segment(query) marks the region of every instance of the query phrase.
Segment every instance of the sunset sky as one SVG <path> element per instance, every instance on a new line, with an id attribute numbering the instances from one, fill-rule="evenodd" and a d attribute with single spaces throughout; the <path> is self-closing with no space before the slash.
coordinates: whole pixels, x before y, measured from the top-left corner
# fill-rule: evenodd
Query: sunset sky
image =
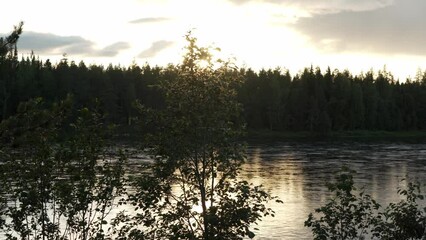
<path id="1" fill-rule="evenodd" d="M 78 62 L 83 59 L 86 64 L 120 64 L 126 66 L 134 61 L 139 64 L 145 63 L 162 65 L 179 62 L 183 51 L 185 33 L 192 29 L 201 44 L 212 44 L 222 49 L 222 54 L 229 57 L 235 57 L 238 65 L 257 69 L 278 67 L 289 70 L 293 74 L 311 65 L 324 69 L 328 66 L 342 70 L 348 69 L 355 74 L 372 69 L 376 71 L 385 67 L 401 80 L 409 76 L 414 77 L 418 69 L 426 70 L 426 0 L 420 0 L 163 0 L 75 0 L 71 1 L 57 0 L 16 0 L 3 2 L 0 25 L 0 35 L 7 35 L 19 21 L 24 21 L 24 32 L 18 46 L 20 53 L 26 55 L 32 51 L 44 61 L 48 58 L 55 63 L 66 53 L 69 59 Z"/>

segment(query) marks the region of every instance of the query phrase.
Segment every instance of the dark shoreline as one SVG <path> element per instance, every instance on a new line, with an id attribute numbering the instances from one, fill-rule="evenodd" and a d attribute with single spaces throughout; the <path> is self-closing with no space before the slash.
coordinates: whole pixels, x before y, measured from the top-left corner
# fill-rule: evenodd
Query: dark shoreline
<path id="1" fill-rule="evenodd" d="M 323 134 L 313 132 L 301 131 L 281 131 L 259 130 L 249 130 L 244 139 L 250 142 L 269 141 L 345 141 L 368 142 L 384 141 L 413 142 L 426 142 L 426 131 L 370 131 L 366 130 L 344 131 L 334 131 Z"/>
<path id="2" fill-rule="evenodd" d="M 282 131 L 260 130 L 248 130 L 242 138 L 242 140 L 249 142 L 266 142 L 279 141 L 302 142 L 311 141 L 316 142 L 320 141 L 333 142 L 337 141 L 354 142 L 408 142 L 412 143 L 421 142 L 426 142 L 426 131 L 371 131 L 365 130 L 343 131 L 333 131 L 323 134 L 305 131 Z M 127 127 L 118 127 L 118 128 L 112 139 L 113 142 L 122 142 L 133 143 L 137 142 L 141 143 L 143 140 L 143 133 L 131 127 L 125 126 Z"/>

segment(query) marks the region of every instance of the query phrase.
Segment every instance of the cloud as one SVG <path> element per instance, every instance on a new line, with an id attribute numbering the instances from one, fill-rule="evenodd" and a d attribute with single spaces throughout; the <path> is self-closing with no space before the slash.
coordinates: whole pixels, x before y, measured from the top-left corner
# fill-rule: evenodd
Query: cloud
<path id="1" fill-rule="evenodd" d="M 137 56 L 140 58 L 146 58 L 155 56 L 157 54 L 163 50 L 167 48 L 173 44 L 173 42 L 164 40 L 160 40 L 152 43 L 151 47 L 150 47 L 142 52 Z"/>
<path id="2" fill-rule="evenodd" d="M 122 50 L 129 48 L 130 46 L 127 42 L 118 42 L 101 49 L 95 48 L 95 43 L 89 40 L 83 38 L 79 36 L 61 36 L 49 33 L 44 33 L 32 32 L 24 32 L 18 42 L 18 49 L 30 50 L 34 50 L 37 54 L 52 54 L 65 53 L 73 55 L 98 56 L 107 57 L 111 57 L 115 56 Z"/>
<path id="3" fill-rule="evenodd" d="M 141 18 L 130 21 L 129 23 L 136 24 L 153 23 L 162 22 L 170 20 L 169 18 L 159 17 L 151 17 L 147 18 Z"/>
<path id="4" fill-rule="evenodd" d="M 227 0 L 233 3 L 239 5 L 250 3 L 266 3 L 278 5 L 281 7 L 289 7 L 296 8 L 303 12 L 310 14 L 315 14 L 334 13 L 344 11 L 363 11 L 376 9 L 385 7 L 393 4 L 396 0 L 296 0 L 298 1 L 292 0 Z"/>
<path id="5" fill-rule="evenodd" d="M 119 54 L 120 51 L 131 48 L 130 47 L 130 44 L 126 42 L 117 42 L 102 49 L 96 52 L 96 55 L 99 56 L 109 57 L 113 57 Z"/>
<path id="6" fill-rule="evenodd" d="M 309 17 L 299 19 L 292 27 L 296 30 L 309 37 L 312 44 L 325 51 L 344 52 L 370 52 L 390 54 L 399 54 L 422 55 L 426 54 L 426 33 L 424 26 L 426 19 L 426 14 L 423 12 L 426 7 L 426 1 L 422 0 L 400 0 L 393 5 L 373 10 L 360 12 L 346 11 L 330 14 L 320 14 Z"/>
<path id="7" fill-rule="evenodd" d="M 22 49 L 39 51 L 42 52 L 50 52 L 58 48 L 67 47 L 78 49 L 78 47 L 82 47 L 84 50 L 88 46 L 92 46 L 94 43 L 81 37 L 75 36 L 60 36 L 48 33 L 24 32 L 18 42 L 18 47 Z"/>
<path id="8" fill-rule="evenodd" d="M 87 41 L 75 42 L 61 48 L 61 52 L 68 53 L 66 54 L 73 55 L 91 55 L 95 54 L 96 51 L 93 46 L 94 45 L 92 42 L 85 40 Z"/>

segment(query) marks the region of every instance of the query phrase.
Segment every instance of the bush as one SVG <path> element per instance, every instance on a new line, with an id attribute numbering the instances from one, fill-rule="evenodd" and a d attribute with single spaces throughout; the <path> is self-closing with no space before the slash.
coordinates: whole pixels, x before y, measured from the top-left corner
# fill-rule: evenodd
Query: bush
<path id="1" fill-rule="evenodd" d="M 353 192 L 355 190 L 353 176 L 354 172 L 344 168 L 336 177 L 336 182 L 329 185 L 329 189 L 334 195 L 324 206 L 315 210 L 316 214 L 309 214 L 308 218 L 305 222 L 305 226 L 311 228 L 315 240 L 320 240 L 331 239 L 335 240 L 358 239 L 364 239 L 369 236 L 372 239 L 396 239 L 400 240 L 411 239 L 421 239 L 426 237 L 426 208 L 421 209 L 417 202 L 425 197 L 421 193 L 420 184 L 408 182 L 407 189 L 398 189 L 398 193 L 405 198 L 398 203 L 391 203 L 383 210 L 381 210 L 381 205 L 362 191 L 357 196 Z"/>

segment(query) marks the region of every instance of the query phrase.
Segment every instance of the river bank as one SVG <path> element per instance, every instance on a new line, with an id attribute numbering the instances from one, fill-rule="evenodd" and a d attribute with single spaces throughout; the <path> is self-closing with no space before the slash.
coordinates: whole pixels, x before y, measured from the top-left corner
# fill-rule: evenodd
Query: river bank
<path id="1" fill-rule="evenodd" d="M 426 141 L 426 131 L 374 131 L 364 130 L 342 131 L 332 131 L 325 133 L 318 133 L 306 131 L 273 131 L 264 129 L 258 130 L 249 129 L 243 137 L 243 141 L 254 142 L 287 141 L 331 141 L 329 142 L 338 141 L 346 141 L 367 142 L 386 141 L 411 142 L 413 143 L 421 141 Z M 144 132 L 132 126 L 122 126 L 116 128 L 115 134 L 113 136 L 113 141 L 132 143 L 143 142 L 144 136 L 143 138 Z"/>
<path id="2" fill-rule="evenodd" d="M 344 131 L 333 131 L 325 134 L 303 131 L 281 131 L 259 130 L 249 130 L 245 138 L 249 141 L 341 141 L 356 141 L 360 142 L 379 141 L 404 141 L 413 142 L 426 140 L 426 131 L 370 131 L 366 130 Z"/>

